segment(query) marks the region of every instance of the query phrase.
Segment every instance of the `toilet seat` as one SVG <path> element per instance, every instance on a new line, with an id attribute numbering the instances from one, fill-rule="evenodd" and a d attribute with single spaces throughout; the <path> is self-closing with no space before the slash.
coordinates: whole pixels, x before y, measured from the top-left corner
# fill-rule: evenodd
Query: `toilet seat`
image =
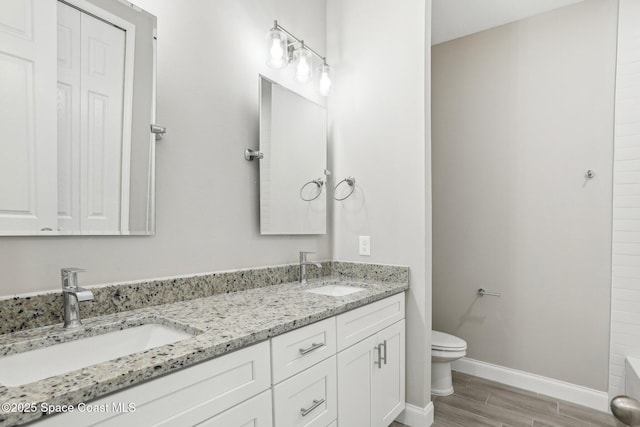
<path id="1" fill-rule="evenodd" d="M 432 331 L 432 350 L 441 351 L 451 351 L 456 352 L 465 351 L 467 347 L 467 343 L 462 339 L 458 337 L 452 335 L 437 331 Z"/>

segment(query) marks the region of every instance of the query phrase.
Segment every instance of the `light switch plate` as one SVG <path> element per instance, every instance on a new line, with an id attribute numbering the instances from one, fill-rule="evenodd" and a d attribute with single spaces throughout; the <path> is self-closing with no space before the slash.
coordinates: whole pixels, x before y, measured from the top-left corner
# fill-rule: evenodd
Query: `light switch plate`
<path id="1" fill-rule="evenodd" d="M 366 256 L 371 256 L 370 236 L 359 236 L 359 255 Z"/>

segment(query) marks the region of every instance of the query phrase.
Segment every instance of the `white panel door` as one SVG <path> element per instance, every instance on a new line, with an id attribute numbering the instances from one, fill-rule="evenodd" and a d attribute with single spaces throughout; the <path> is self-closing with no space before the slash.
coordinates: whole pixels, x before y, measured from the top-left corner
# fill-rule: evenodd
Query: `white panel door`
<path id="1" fill-rule="evenodd" d="M 58 119 L 58 228 L 65 232 L 80 231 L 80 85 L 80 68 L 81 12 L 63 3 L 58 2 L 57 32 L 58 36 L 57 49 L 58 63 L 57 67 L 58 83 L 57 89 Z"/>
<path id="2" fill-rule="evenodd" d="M 81 110 L 82 114 L 80 138 L 81 146 L 81 229 L 92 233 L 119 234 L 120 230 L 123 115 L 124 66 L 125 56 L 125 31 L 81 12 Z"/>
<path id="3" fill-rule="evenodd" d="M 405 321 L 403 320 L 379 332 L 376 336 L 376 347 L 381 345 L 381 364 L 374 364 L 372 386 L 372 402 L 373 418 L 372 427 L 388 427 L 405 408 Z M 377 349 L 374 353 L 374 362 L 378 362 L 378 354 Z"/>
<path id="4" fill-rule="evenodd" d="M 337 354 L 338 396 L 338 426 L 359 427 L 371 427 L 372 407 L 371 402 L 372 380 L 372 373 L 374 357 L 375 336 L 371 336 Z"/>
<path id="5" fill-rule="evenodd" d="M 57 231 L 56 158 L 56 23 L 54 18 L 56 14 L 56 0 L 1 0 L 0 5 L 0 228 L 11 234 L 45 234 Z"/>

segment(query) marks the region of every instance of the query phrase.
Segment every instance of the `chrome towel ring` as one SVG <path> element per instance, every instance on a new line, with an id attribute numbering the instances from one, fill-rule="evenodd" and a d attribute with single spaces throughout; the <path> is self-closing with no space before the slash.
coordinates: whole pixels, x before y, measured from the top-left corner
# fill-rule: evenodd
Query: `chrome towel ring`
<path id="1" fill-rule="evenodd" d="M 322 178 L 317 178 L 319 179 L 312 180 L 304 184 L 301 188 L 299 193 L 300 197 L 303 201 L 312 201 L 318 198 L 322 193 L 322 187 L 324 184 L 324 182 Z M 314 196 L 310 198 L 305 198 L 303 194 L 304 190 L 307 186 L 312 184 L 315 184 L 318 188 L 317 194 Z"/>
<path id="2" fill-rule="evenodd" d="M 337 201 L 342 201 L 346 199 L 352 195 L 355 190 L 355 185 L 356 181 L 355 177 L 351 176 L 349 176 L 340 181 L 335 187 L 334 190 L 334 199 Z M 342 183 L 346 183 L 351 189 L 347 195 L 341 198 L 336 197 L 335 195 L 339 187 Z"/>

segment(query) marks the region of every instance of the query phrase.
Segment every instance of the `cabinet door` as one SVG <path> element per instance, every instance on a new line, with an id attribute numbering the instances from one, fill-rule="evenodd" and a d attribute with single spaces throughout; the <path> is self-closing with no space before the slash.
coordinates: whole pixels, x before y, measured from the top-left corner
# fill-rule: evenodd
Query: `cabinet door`
<path id="1" fill-rule="evenodd" d="M 376 343 L 376 337 L 372 336 L 358 343 L 339 353 L 337 357 L 338 373 L 338 422 L 339 426 L 358 427 L 369 427 L 371 423 L 372 405 L 371 407 L 372 374 L 374 358 L 374 347 Z"/>
<path id="2" fill-rule="evenodd" d="M 378 357 L 378 349 L 374 353 L 374 365 L 372 375 L 372 403 L 373 421 L 370 426 L 379 427 L 388 427 L 405 407 L 405 321 L 403 320 L 379 332 L 376 336 L 376 348 L 380 348 L 380 357 Z"/>

